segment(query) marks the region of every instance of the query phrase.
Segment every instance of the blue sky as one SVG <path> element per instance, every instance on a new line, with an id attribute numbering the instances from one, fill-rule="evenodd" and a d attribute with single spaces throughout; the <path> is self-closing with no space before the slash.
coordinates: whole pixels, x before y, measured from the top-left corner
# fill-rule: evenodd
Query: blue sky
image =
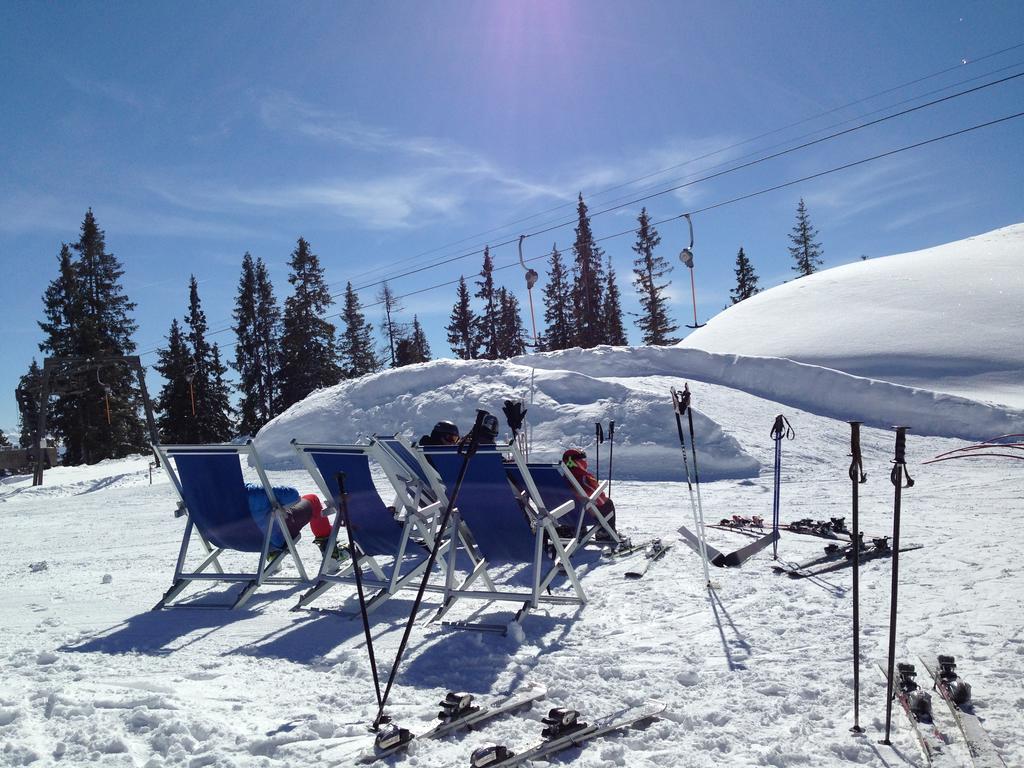
<path id="1" fill-rule="evenodd" d="M 126 269 L 125 288 L 137 307 L 139 350 L 151 366 L 172 318 L 184 314 L 189 275 L 194 273 L 213 329 L 227 326 L 244 251 L 267 261 L 280 300 L 287 292 L 285 263 L 300 234 L 311 242 L 335 291 L 466 252 L 572 218 L 575 195 L 582 190 L 592 212 L 797 143 L 947 94 L 1024 71 L 1024 47 L 982 58 L 1024 42 L 1024 4 L 1017 2 L 537 2 L 39 3 L 8 0 L 0 6 L 0 298 L 4 313 L 0 350 L 0 428 L 13 432 L 17 419 L 13 388 L 37 351 L 42 292 L 55 274 L 60 243 L 73 240 L 89 206 Z M 704 319 L 727 304 L 736 251 L 742 245 L 766 287 L 789 278 L 788 234 L 798 199 L 804 197 L 825 250 L 826 266 L 934 245 L 1024 220 L 1024 120 L 1018 119 L 694 216 L 699 314 Z M 1017 112 L 1024 106 L 1024 77 L 645 202 L 657 220 Z M 437 357 L 449 354 L 443 330 L 454 299 L 453 287 L 406 298 L 404 317 L 420 316 Z M 478 271 L 479 255 L 391 281 L 400 295 Z M 636 310 L 631 281 L 631 235 L 603 242 L 615 265 L 628 310 Z M 598 238 L 633 227 L 640 205 L 628 205 L 592 220 Z M 527 258 L 572 245 L 572 226 L 527 239 Z M 662 225 L 662 253 L 672 260 L 687 240 L 684 221 Z M 688 275 L 679 268 L 672 287 L 676 320 L 690 319 Z M 498 273 L 527 303 L 520 270 Z M 498 266 L 515 261 L 513 245 L 493 251 Z M 851 103 L 946 69 L 940 75 L 846 107 Z M 372 286 L 361 293 L 365 305 L 374 301 Z M 738 147 L 737 142 L 793 126 Z M 213 338 L 230 348 L 232 333 Z"/>

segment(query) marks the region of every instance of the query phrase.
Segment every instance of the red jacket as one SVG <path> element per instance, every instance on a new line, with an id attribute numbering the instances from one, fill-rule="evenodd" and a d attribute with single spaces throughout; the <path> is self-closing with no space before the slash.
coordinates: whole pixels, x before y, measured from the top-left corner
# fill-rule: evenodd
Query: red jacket
<path id="1" fill-rule="evenodd" d="M 590 495 L 598 488 L 599 483 L 596 477 L 587 470 L 587 461 L 584 459 L 576 459 L 570 469 L 570 471 L 582 488 Z M 602 493 L 596 500 L 598 507 L 602 507 L 608 500 L 607 496 Z"/>

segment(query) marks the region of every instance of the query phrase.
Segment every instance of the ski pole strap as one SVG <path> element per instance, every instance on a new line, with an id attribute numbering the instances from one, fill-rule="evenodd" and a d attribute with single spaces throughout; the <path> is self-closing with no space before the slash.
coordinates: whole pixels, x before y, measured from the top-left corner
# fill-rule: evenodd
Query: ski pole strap
<path id="1" fill-rule="evenodd" d="M 863 462 L 860 443 L 860 430 L 861 422 L 855 421 L 849 422 L 851 429 L 851 455 L 852 459 L 849 471 L 849 476 L 852 482 L 866 483 L 867 475 L 863 469 Z"/>
<path id="2" fill-rule="evenodd" d="M 901 473 L 905 475 L 907 481 L 905 487 L 909 488 L 914 486 L 914 481 L 911 477 L 906 469 L 906 433 L 909 427 L 898 426 L 894 428 L 896 432 L 895 455 L 893 462 L 893 468 L 891 472 L 891 481 L 893 485 L 899 485 Z"/>
<path id="3" fill-rule="evenodd" d="M 604 440 L 604 433 L 603 426 L 601 422 L 595 422 L 595 434 L 596 440 L 598 444 L 603 444 Z"/>
<path id="4" fill-rule="evenodd" d="M 791 440 L 795 438 L 795 432 L 786 418 L 780 413 L 775 419 L 773 426 L 770 433 L 771 438 L 776 441 L 780 441 L 784 438 Z"/>

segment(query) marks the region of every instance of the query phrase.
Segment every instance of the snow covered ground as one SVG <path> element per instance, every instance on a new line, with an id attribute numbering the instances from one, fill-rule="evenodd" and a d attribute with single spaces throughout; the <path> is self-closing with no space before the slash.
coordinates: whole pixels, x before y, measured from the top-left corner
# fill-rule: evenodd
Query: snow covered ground
<path id="1" fill-rule="evenodd" d="M 427 430 L 437 418 L 455 418 L 466 428 L 480 404 L 497 412 L 505 397 L 527 397 L 536 364 L 535 437 L 540 452 L 552 457 L 566 443 L 590 444 L 595 419 L 616 419 L 615 487 L 620 527 L 637 539 L 660 537 L 674 546 L 639 582 L 623 578 L 629 564 L 585 556 L 581 579 L 591 601 L 580 611 L 556 607 L 527 617 L 522 638 L 453 631 L 423 621 L 415 628 L 388 710 L 415 732 L 428 728 L 445 689 L 463 689 L 484 697 L 536 681 L 548 686 L 548 697 L 526 714 L 507 717 L 455 739 L 419 744 L 395 766 L 466 766 L 473 747 L 499 741 L 518 751 L 535 741 L 548 706 L 573 706 L 589 717 L 651 698 L 667 704 L 666 716 L 651 726 L 564 753 L 552 766 L 922 766 L 921 757 L 900 714 L 894 716 L 894 749 L 880 746 L 885 687 L 870 662 L 883 657 L 887 639 L 890 563 L 874 560 L 862 572 L 863 671 L 861 720 L 867 736 L 853 738 L 849 571 L 798 581 L 773 574 L 767 552 L 735 570 L 715 570 L 712 596 L 703 588 L 700 562 L 675 532 L 691 515 L 667 388 L 689 380 L 696 409 L 706 517 L 771 514 L 772 420 L 783 412 L 797 432 L 783 447 L 782 520 L 850 515 L 848 418 L 862 418 L 867 484 L 861 486 L 863 527 L 872 535 L 891 529 L 893 422 L 909 422 L 908 460 L 916 485 L 904 492 L 903 540 L 925 546 L 901 557 L 898 657 L 953 653 L 1007 765 L 1024 765 L 1024 532 L 1018 524 L 1024 502 L 1024 462 L 988 458 L 922 465 L 929 457 L 998 432 L 1024 432 L 1020 411 L 778 359 L 740 357 L 685 349 L 600 349 L 497 363 L 442 361 L 384 374 L 315 394 L 266 427 L 256 444 L 273 462 L 272 480 L 312 492 L 313 484 L 292 464 L 288 439 L 347 441 L 374 431 Z M 371 740 L 365 728 L 376 708 L 361 623 L 334 613 L 292 612 L 299 589 L 268 586 L 242 610 L 150 610 L 169 584 L 184 522 L 173 517 L 174 493 L 160 470 L 151 479 L 146 456 L 86 467 L 54 469 L 38 489 L 25 476 L 0 484 L 0 765 L 207 766 L 349 766 Z M 375 646 L 382 668 L 390 667 L 412 599 L 393 598 L 372 617 Z M 783 533 L 780 558 L 799 562 L 820 553 L 824 540 Z M 337 586 L 319 604 L 354 610 L 353 590 Z M 712 544 L 730 550 L 748 541 L 735 533 L 712 531 Z M 976 348 L 1016 366 L 1008 348 L 992 350 L 979 335 Z M 925 354 L 938 332 L 919 327 L 916 348 Z M 186 593 L 201 604 L 223 596 L 220 587 Z M 961 741 L 953 737 L 953 764 L 970 765 Z M 299 549 L 313 569 L 316 551 L 307 534 Z M 956 731 L 945 710 L 935 706 L 941 729 Z M 483 616 L 504 621 L 509 615 L 496 608 Z"/>

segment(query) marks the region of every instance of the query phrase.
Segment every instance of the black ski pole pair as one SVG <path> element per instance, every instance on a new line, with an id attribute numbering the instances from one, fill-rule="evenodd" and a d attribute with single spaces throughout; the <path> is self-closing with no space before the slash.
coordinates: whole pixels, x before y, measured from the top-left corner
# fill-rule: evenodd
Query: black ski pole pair
<path id="1" fill-rule="evenodd" d="M 775 536 L 773 543 L 773 559 L 777 560 L 778 537 L 780 518 L 781 453 L 782 439 L 795 439 L 795 432 L 784 415 L 780 414 L 775 419 L 770 434 L 775 443 L 774 464 L 773 522 L 772 531 Z"/>
<path id="2" fill-rule="evenodd" d="M 615 420 L 609 422 L 608 434 L 609 448 L 608 473 L 608 486 L 606 495 L 610 498 L 613 466 Z M 595 457 L 596 461 L 595 476 L 597 480 L 600 480 L 600 445 L 605 442 L 605 433 L 601 422 L 595 422 Z"/>
<path id="3" fill-rule="evenodd" d="M 890 735 L 894 679 L 896 634 L 900 537 L 900 525 L 902 489 L 913 487 L 914 483 L 906 469 L 906 433 L 909 427 L 903 426 L 896 426 L 895 454 L 890 479 L 894 487 L 894 503 L 890 621 L 887 673 L 887 691 L 885 737 L 881 743 L 890 745 Z M 904 486 L 904 475 L 907 481 Z"/>
<path id="4" fill-rule="evenodd" d="M 437 529 L 437 534 L 429 555 L 425 569 L 383 694 L 381 694 L 361 575 L 361 568 L 356 555 L 348 514 L 347 501 L 344 491 L 344 472 L 337 475 L 340 490 L 339 509 L 344 516 L 356 578 L 360 608 L 377 697 L 378 710 L 370 729 L 377 732 L 381 725 L 391 720 L 383 712 L 395 679 L 429 579 L 450 520 L 471 459 L 478 449 L 483 417 L 488 413 L 478 409 L 474 426 L 468 437 L 468 443 L 460 447 L 463 459 L 456 481 L 448 497 L 448 502 Z"/>
<path id="5" fill-rule="evenodd" d="M 699 480 L 692 410 L 690 406 L 691 393 L 686 382 L 682 393 L 678 392 L 674 387 L 670 388 L 672 397 L 675 417 L 691 504 L 703 565 L 706 587 L 712 589 L 708 565 L 708 559 Z M 693 477 L 692 482 L 681 417 L 687 415 L 691 445 L 691 450 L 693 461 Z"/>

